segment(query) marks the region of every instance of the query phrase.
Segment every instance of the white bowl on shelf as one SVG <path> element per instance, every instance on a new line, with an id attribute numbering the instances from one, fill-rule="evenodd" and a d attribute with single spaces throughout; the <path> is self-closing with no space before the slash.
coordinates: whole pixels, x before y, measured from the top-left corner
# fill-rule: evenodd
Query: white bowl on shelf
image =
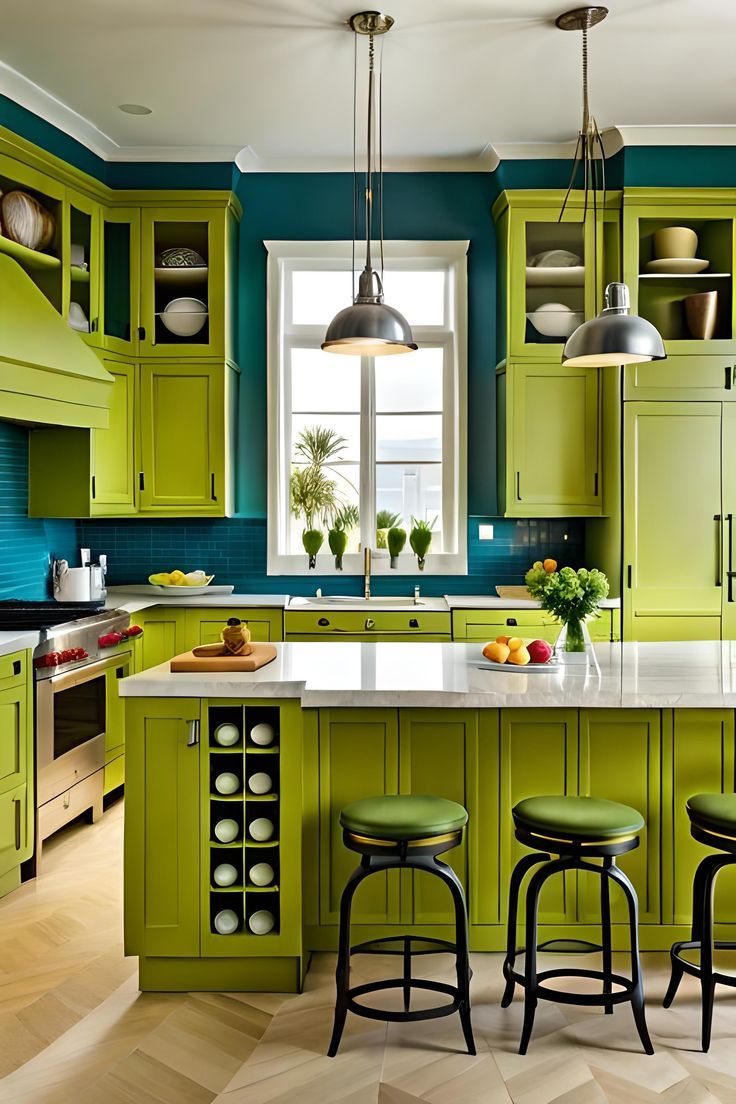
<path id="1" fill-rule="evenodd" d="M 584 320 L 584 312 L 574 310 L 560 303 L 547 303 L 542 305 L 534 311 L 527 313 L 527 318 L 541 336 L 563 338 L 568 338 Z"/>
<path id="2" fill-rule="evenodd" d="M 214 834 L 218 841 L 222 843 L 230 843 L 235 841 L 239 833 L 239 825 L 233 818 L 225 818 L 215 823 Z"/>
<path id="3" fill-rule="evenodd" d="M 265 772 L 257 772 L 248 777 L 248 789 L 253 793 L 257 795 L 262 795 L 270 793 L 273 787 L 271 776 Z"/>
<path id="4" fill-rule="evenodd" d="M 254 864 L 249 870 L 248 875 L 249 881 L 255 886 L 260 887 L 264 887 L 272 884 L 275 876 L 274 870 L 271 864 L 264 862 Z"/>
<path id="5" fill-rule="evenodd" d="M 273 743 L 275 735 L 275 731 L 272 725 L 266 722 L 262 722 L 253 726 L 250 731 L 250 737 L 252 742 L 258 746 L 269 746 Z"/>
<path id="6" fill-rule="evenodd" d="M 213 870 L 213 880 L 217 886 L 224 887 L 228 887 L 233 885 L 237 882 L 238 876 L 238 872 L 235 866 L 230 863 L 221 863 Z"/>
<path id="7" fill-rule="evenodd" d="M 214 919 L 214 926 L 217 933 L 223 935 L 229 935 L 233 934 L 238 930 L 240 923 L 237 913 L 231 909 L 223 909 L 217 913 Z"/>
<path id="8" fill-rule="evenodd" d="M 215 789 L 219 794 L 230 795 L 237 793 L 240 789 L 240 781 L 237 775 L 232 772 L 226 771 L 217 775 L 215 779 Z"/>
<path id="9" fill-rule="evenodd" d="M 266 842 L 271 839 L 274 833 L 274 826 L 272 821 L 266 817 L 260 817 L 255 819 L 250 823 L 248 831 L 251 838 L 257 842 Z"/>
<path id="10" fill-rule="evenodd" d="M 223 723 L 217 726 L 214 731 L 214 739 L 217 744 L 224 747 L 230 747 L 238 743 L 240 739 L 240 731 L 236 724 L 229 723 Z"/>
<path id="11" fill-rule="evenodd" d="M 257 935 L 264 935 L 268 933 L 273 929 L 275 922 L 273 914 L 267 910 L 258 910 L 251 915 L 248 920 L 248 926 L 253 933 Z"/>
<path id="12" fill-rule="evenodd" d="M 164 311 L 160 312 L 160 318 L 167 330 L 176 336 L 187 337 L 193 336 L 200 332 L 207 320 L 208 314 L 207 305 L 198 299 L 189 297 L 182 297 L 173 300 L 168 303 Z"/>

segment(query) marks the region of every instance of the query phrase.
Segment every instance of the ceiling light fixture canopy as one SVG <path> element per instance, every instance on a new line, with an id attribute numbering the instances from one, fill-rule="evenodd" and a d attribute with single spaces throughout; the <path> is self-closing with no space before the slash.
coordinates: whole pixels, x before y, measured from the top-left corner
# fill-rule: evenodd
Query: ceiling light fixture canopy
<path id="1" fill-rule="evenodd" d="M 381 82 L 382 74 L 379 69 L 378 96 L 376 89 L 374 36 L 386 34 L 394 24 L 393 18 L 377 11 L 364 11 L 351 17 L 349 24 L 356 36 L 354 75 L 354 106 L 357 102 L 357 36 L 368 36 L 367 158 L 364 187 L 366 238 L 366 256 L 364 268 L 359 277 L 357 295 L 354 286 L 355 276 L 354 246 L 356 234 L 358 181 L 355 150 L 355 117 L 353 146 L 354 168 L 353 282 L 353 304 L 339 312 L 329 325 L 321 348 L 325 351 L 347 355 L 379 356 L 409 352 L 417 349 L 409 323 L 399 311 L 384 303 L 383 284 L 383 194 Z M 372 267 L 371 241 L 374 217 L 380 232 L 381 273 Z M 377 211 L 374 213 L 374 177 L 377 177 Z"/>
<path id="2" fill-rule="evenodd" d="M 656 328 L 648 321 L 630 313 L 629 289 L 625 283 L 613 282 L 607 285 L 605 293 L 605 306 L 597 317 L 581 324 L 567 340 L 563 354 L 563 363 L 572 366 L 599 367 L 666 359 L 666 355 L 662 338 Z"/>

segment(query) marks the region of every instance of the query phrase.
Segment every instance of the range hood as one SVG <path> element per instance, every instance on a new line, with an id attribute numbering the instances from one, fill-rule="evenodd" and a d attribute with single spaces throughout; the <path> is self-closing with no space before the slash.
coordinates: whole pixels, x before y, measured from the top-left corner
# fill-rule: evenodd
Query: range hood
<path id="1" fill-rule="evenodd" d="M 67 324 L 16 260 L 0 252 L 0 418 L 34 424 L 107 429 L 109 404 L 113 379 L 96 355 Z"/>

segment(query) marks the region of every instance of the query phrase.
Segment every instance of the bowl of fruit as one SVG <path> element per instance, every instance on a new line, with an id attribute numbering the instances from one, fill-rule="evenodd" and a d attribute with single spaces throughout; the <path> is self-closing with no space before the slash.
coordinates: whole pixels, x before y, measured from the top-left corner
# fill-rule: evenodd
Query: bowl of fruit
<path id="1" fill-rule="evenodd" d="M 501 669 L 509 671 L 524 670 L 528 671 L 547 670 L 557 665 L 552 646 L 545 640 L 538 639 L 528 640 L 518 637 L 498 636 L 495 641 L 487 643 L 483 649 L 483 657 L 490 662 L 482 669 Z"/>
<path id="2" fill-rule="evenodd" d="M 202 569 L 185 573 L 178 569 L 172 572 L 166 572 L 156 573 L 149 576 L 149 583 L 158 590 L 174 594 L 181 593 L 192 595 L 204 593 L 215 575 L 207 575 Z"/>

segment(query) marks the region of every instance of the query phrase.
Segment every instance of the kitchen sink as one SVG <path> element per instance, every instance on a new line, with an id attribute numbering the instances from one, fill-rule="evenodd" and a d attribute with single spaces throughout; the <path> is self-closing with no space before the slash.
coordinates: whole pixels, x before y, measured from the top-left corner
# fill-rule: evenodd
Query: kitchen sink
<path id="1" fill-rule="evenodd" d="M 384 596 L 367 598 L 347 595 L 324 595 L 311 597 L 291 597 L 290 606 L 311 605 L 330 605 L 348 607 L 352 609 L 387 608 L 413 608 L 424 604 L 421 598 L 416 600 L 410 596 L 402 596 L 392 597 Z"/>

